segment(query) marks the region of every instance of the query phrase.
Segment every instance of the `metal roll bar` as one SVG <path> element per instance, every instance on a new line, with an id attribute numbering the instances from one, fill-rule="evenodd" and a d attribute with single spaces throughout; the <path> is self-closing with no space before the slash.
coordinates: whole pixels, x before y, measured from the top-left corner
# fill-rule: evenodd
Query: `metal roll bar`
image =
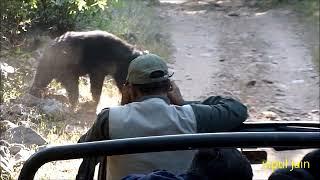
<path id="1" fill-rule="evenodd" d="M 320 148 L 320 132 L 230 132 L 228 133 L 213 133 L 195 134 L 173 135 L 132 138 L 124 139 L 100 141 L 51 147 L 41 150 L 30 157 L 25 163 L 19 175 L 19 180 L 29 180 L 33 179 L 38 169 L 43 165 L 48 162 L 60 160 L 77 159 L 86 157 L 105 156 L 127 154 L 150 152 L 170 151 L 179 150 L 186 150 L 204 148 L 222 147 L 226 148 L 231 147 L 243 148 L 258 147 L 289 147 Z"/>

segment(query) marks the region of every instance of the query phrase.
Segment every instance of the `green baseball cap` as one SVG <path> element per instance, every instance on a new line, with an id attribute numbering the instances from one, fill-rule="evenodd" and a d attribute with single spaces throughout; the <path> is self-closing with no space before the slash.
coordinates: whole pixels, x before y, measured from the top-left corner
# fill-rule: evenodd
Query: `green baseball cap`
<path id="1" fill-rule="evenodd" d="M 169 75 L 168 68 L 166 62 L 161 58 L 158 56 L 154 54 L 145 54 L 147 55 L 142 55 L 132 60 L 129 66 L 126 81 L 133 84 L 147 84 L 156 82 L 160 82 L 169 79 L 172 75 L 173 74 Z"/>

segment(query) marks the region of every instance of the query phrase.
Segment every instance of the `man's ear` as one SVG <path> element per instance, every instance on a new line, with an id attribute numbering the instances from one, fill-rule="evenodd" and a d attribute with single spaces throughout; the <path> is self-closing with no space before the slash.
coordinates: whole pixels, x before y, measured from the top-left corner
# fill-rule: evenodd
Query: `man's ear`
<path id="1" fill-rule="evenodd" d="M 128 85 L 127 83 L 127 88 L 129 97 L 132 103 L 133 100 L 134 101 L 137 95 L 136 89 L 133 85 L 129 83 Z"/>
<path id="2" fill-rule="evenodd" d="M 172 91 L 173 89 L 172 85 L 172 81 L 170 80 L 169 79 L 169 84 L 168 91 Z"/>
<path id="3" fill-rule="evenodd" d="M 122 96 L 121 105 L 127 104 L 132 102 L 133 98 L 132 97 L 132 85 L 128 84 L 130 83 L 125 83 L 122 88 L 121 90 Z"/>

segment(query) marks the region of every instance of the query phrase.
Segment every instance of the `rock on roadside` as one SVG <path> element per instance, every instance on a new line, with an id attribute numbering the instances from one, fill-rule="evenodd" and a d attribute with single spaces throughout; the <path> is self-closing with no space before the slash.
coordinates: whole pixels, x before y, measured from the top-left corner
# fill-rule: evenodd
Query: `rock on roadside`
<path id="1" fill-rule="evenodd" d="M 26 149 L 26 147 L 22 144 L 11 144 L 9 148 L 10 152 L 11 155 L 15 155 L 20 151 Z"/>
<path id="2" fill-rule="evenodd" d="M 6 179 L 10 180 L 13 179 L 12 174 L 13 170 L 10 164 L 10 154 L 9 149 L 5 146 L 1 145 L 0 148 L 0 170 L 1 174 L 0 175 L 0 179 Z"/>
<path id="3" fill-rule="evenodd" d="M 1 136 L 3 132 L 7 131 L 9 129 L 17 127 L 18 126 L 13 123 L 7 120 L 0 120 L 0 136 Z"/>
<path id="4" fill-rule="evenodd" d="M 20 126 L 12 128 L 9 129 L 4 133 L 2 138 L 11 143 L 23 144 L 27 146 L 36 145 L 41 146 L 39 145 L 43 145 L 47 143 L 45 139 L 33 130 L 30 128 L 28 128 L 23 126 Z"/>
<path id="5" fill-rule="evenodd" d="M 68 113 L 69 111 L 69 109 L 64 105 L 60 102 L 56 100 L 52 99 L 46 99 L 48 100 L 44 100 L 39 106 L 42 111 L 46 114 L 57 118 L 62 118 L 63 120 L 64 115 Z"/>

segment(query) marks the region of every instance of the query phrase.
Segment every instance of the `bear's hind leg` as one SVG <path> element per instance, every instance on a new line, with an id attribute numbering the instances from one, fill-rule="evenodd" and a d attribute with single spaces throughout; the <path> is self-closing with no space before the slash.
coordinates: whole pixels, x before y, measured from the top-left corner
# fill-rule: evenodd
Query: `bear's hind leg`
<path id="1" fill-rule="evenodd" d="M 104 79 L 105 75 L 103 73 L 99 72 L 95 72 L 93 73 L 89 73 L 91 89 L 92 96 L 94 101 L 95 101 L 95 105 L 98 105 L 100 98 L 102 90 Z"/>
<path id="2" fill-rule="evenodd" d="M 79 77 L 77 76 L 72 76 L 72 75 L 67 78 L 68 79 L 61 80 L 62 85 L 64 86 L 67 92 L 68 96 L 69 102 L 74 110 L 74 108 L 75 108 L 78 103 L 79 93 L 79 86 L 78 88 L 79 82 Z"/>

